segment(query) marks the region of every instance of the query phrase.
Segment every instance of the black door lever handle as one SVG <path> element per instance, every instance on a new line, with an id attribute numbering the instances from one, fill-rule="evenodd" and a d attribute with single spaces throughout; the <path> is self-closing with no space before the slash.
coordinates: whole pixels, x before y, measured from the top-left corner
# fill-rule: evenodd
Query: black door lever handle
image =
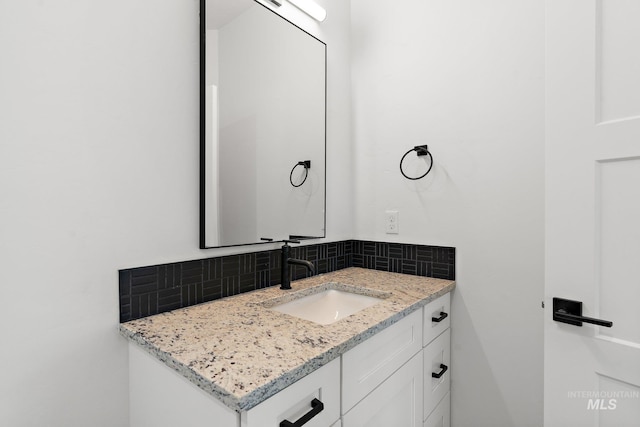
<path id="1" fill-rule="evenodd" d="M 582 316 L 582 302 L 558 298 L 553 298 L 553 320 L 564 323 L 571 324 L 577 326 L 582 326 L 582 323 L 588 323 L 606 327 L 612 327 L 613 323 L 610 321 Z"/>

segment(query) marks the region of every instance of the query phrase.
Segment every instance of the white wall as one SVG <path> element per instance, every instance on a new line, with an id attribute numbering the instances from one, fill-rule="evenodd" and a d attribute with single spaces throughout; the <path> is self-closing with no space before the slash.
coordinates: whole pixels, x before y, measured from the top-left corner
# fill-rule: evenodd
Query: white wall
<path id="1" fill-rule="evenodd" d="M 152 0 L 98 2 L 78 0 L 18 0 L 0 2 L 0 221 L 0 335 L 2 339 L 0 363 L 0 426 L 115 427 L 128 425 L 127 341 L 118 335 L 118 269 L 268 248 L 272 246 L 200 251 L 198 247 L 199 111 L 198 0 Z M 348 46 L 336 40 L 348 40 L 348 4 L 339 0 L 330 0 L 333 22 L 322 29 L 323 37 L 337 46 L 329 55 L 329 118 L 328 241 L 351 237 L 352 222 L 337 207 L 350 210 L 351 193 L 343 184 L 350 181 Z"/>
<path id="2" fill-rule="evenodd" d="M 401 0 L 390 6 L 379 1 L 352 0 L 353 112 L 356 176 L 356 238 L 452 246 L 457 247 L 457 284 L 452 307 L 452 425 L 459 427 L 542 426 L 542 329 L 544 205 L 544 83 L 544 3 L 536 0 L 446 1 Z M 430 176 L 414 183 L 403 178 L 398 169 L 399 160 L 406 151 L 419 144 L 428 144 L 436 160 Z M 399 210 L 399 235 L 384 234 L 384 210 Z M 413 153 L 407 161 L 407 173 L 426 171 Z"/>

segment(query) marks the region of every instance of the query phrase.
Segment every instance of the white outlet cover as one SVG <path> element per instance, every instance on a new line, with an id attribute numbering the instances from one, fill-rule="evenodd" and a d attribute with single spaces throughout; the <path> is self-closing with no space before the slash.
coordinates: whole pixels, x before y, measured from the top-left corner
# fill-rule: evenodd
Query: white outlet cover
<path id="1" fill-rule="evenodd" d="M 385 232 L 388 234 L 399 234 L 399 215 L 398 211 L 394 210 L 387 210 L 385 213 Z"/>

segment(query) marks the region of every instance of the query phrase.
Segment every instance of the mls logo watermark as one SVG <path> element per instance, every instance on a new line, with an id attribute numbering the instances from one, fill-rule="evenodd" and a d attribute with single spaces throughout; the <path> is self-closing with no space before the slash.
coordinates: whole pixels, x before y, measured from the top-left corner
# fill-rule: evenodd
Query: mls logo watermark
<path id="1" fill-rule="evenodd" d="M 587 410 L 615 410 L 617 406 L 617 399 L 589 399 L 587 403 Z"/>
<path id="2" fill-rule="evenodd" d="M 634 399 L 640 399 L 640 391 L 571 391 L 567 393 L 569 398 L 586 399 L 586 410 L 605 411 L 616 410 L 625 400 Z"/>

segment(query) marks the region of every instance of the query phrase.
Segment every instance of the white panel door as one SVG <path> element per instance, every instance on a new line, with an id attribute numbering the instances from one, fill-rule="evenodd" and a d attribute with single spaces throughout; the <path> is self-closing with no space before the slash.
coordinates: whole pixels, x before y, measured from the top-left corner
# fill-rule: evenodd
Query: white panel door
<path id="1" fill-rule="evenodd" d="M 640 0 L 547 0 L 547 41 L 546 64 L 547 109 L 546 234 L 545 338 L 545 427 L 588 426 L 615 427 L 640 426 L 640 49 Z M 585 323 L 580 327 L 552 320 L 552 297 L 581 301 L 584 316 L 612 321 L 612 328 Z"/>

